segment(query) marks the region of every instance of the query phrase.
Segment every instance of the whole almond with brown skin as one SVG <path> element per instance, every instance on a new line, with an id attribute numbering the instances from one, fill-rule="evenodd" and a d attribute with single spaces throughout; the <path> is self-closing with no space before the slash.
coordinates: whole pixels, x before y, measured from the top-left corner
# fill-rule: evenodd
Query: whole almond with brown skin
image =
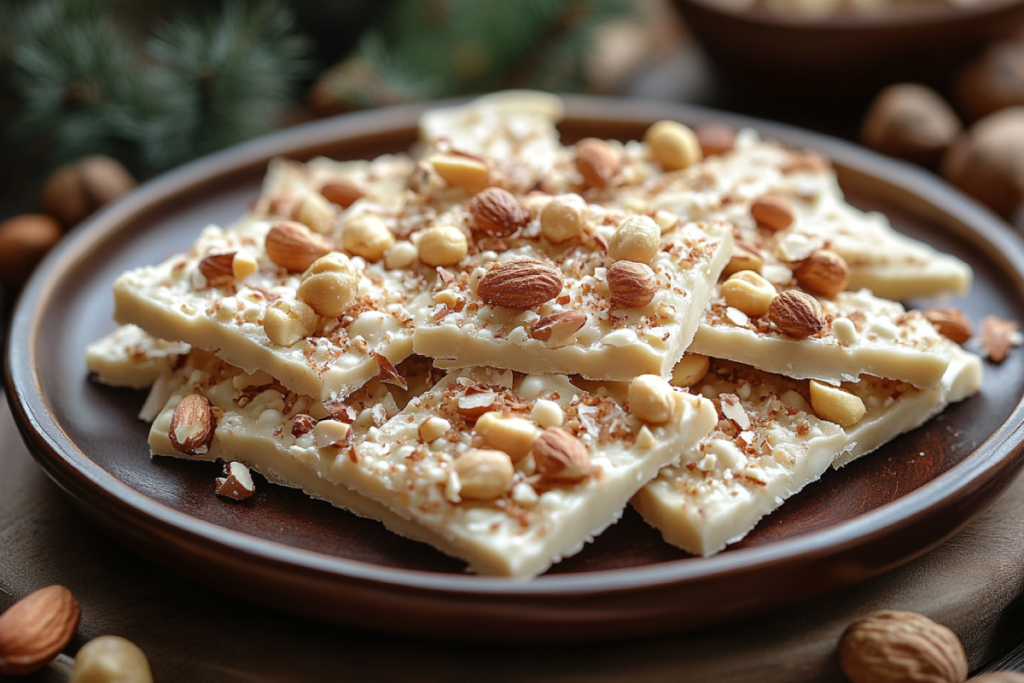
<path id="1" fill-rule="evenodd" d="M 546 480 L 561 483 L 576 483 L 588 477 L 592 470 L 589 454 L 586 447 L 574 436 L 562 428 L 552 427 L 546 429 L 536 439 L 532 448 L 537 470 Z"/>
<path id="2" fill-rule="evenodd" d="M 52 585 L 34 592 L 16 603 L 0 615 L 0 674 L 14 676 L 26 675 L 41 669 L 57 656 L 68 643 L 76 630 L 80 615 L 80 608 L 69 590 L 60 585 Z"/>
<path id="3" fill-rule="evenodd" d="M 188 455 L 197 455 L 207 452 L 214 436 L 216 421 L 210 401 L 202 395 L 192 394 L 184 398 L 175 408 L 171 420 L 168 434 L 172 446 L 176 452 Z"/>
<path id="4" fill-rule="evenodd" d="M 584 183 L 587 187 L 605 187 L 617 172 L 619 163 L 615 154 L 605 141 L 595 138 L 587 138 L 578 142 L 575 149 L 575 165 L 583 177 Z"/>
<path id="5" fill-rule="evenodd" d="M 957 636 L 947 628 L 917 613 L 891 610 L 871 612 L 849 626 L 840 639 L 839 651 L 842 668 L 852 683 L 963 683 L 967 677 L 968 665 L 965 652 Z"/>
<path id="6" fill-rule="evenodd" d="M 797 267 L 794 271 L 794 275 L 801 288 L 811 293 L 830 298 L 845 290 L 849 282 L 849 268 L 842 256 L 831 250 L 819 249 Z"/>
<path id="7" fill-rule="evenodd" d="M 506 190 L 495 187 L 490 187 L 474 195 L 468 204 L 468 209 L 476 225 L 480 230 L 499 237 L 509 236 L 515 233 L 529 221 L 529 215 L 523 208 L 515 196 Z"/>
<path id="8" fill-rule="evenodd" d="M 628 261 L 617 261 L 607 270 L 607 280 L 611 296 L 611 302 L 615 305 L 622 308 L 637 308 L 645 306 L 652 301 L 658 290 L 658 282 L 657 277 L 653 270 L 645 264 Z"/>
<path id="9" fill-rule="evenodd" d="M 36 266 L 46 254 L 59 240 L 63 233 L 59 223 L 49 216 L 41 214 L 24 214 L 9 219 L 0 224 L 0 284 L 13 290 L 17 289 L 25 282 Z"/>
<path id="10" fill-rule="evenodd" d="M 805 293 L 791 290 L 780 293 L 773 299 L 768 312 L 769 319 L 785 334 L 797 338 L 804 338 L 819 333 L 825 329 L 826 323 L 821 305 L 813 296 Z"/>
<path id="11" fill-rule="evenodd" d="M 730 127 L 719 124 L 708 124 L 697 128 L 695 132 L 705 157 L 724 154 L 733 150 L 735 142 L 735 131 Z"/>
<path id="12" fill-rule="evenodd" d="M 563 275 L 554 265 L 534 259 L 522 259 L 499 264 L 486 273 L 479 282 L 477 294 L 487 304 L 519 309 L 524 309 L 539 305 L 557 297 L 562 290 L 564 283 Z"/>
<path id="13" fill-rule="evenodd" d="M 132 190 L 137 184 L 122 164 L 113 158 L 97 155 L 86 157 L 60 167 L 49 178 L 42 189 L 41 202 L 44 211 L 58 219 L 68 229 L 79 223 L 94 212 Z"/>
<path id="14" fill-rule="evenodd" d="M 751 214 L 759 226 L 777 232 L 789 227 L 793 223 L 795 216 L 794 210 L 787 199 L 776 195 L 763 195 L 754 201 L 751 207 Z"/>
<path id="15" fill-rule="evenodd" d="M 206 257 L 200 261 L 199 266 L 200 273 L 204 276 L 209 286 L 216 287 L 226 285 L 234 281 L 234 275 L 233 264 L 235 256 L 235 252 L 230 252 L 221 254 L 213 254 Z"/>
<path id="16" fill-rule="evenodd" d="M 536 323 L 531 332 L 532 337 L 541 341 L 549 341 L 553 338 L 557 340 L 570 336 L 581 329 L 587 320 L 587 315 L 583 311 L 575 310 L 568 310 L 542 317 Z"/>
<path id="17" fill-rule="evenodd" d="M 939 333 L 958 344 L 962 344 L 969 340 L 973 334 L 973 325 L 959 309 L 953 308 L 933 308 L 923 312 L 924 317 L 936 328 Z"/>
<path id="18" fill-rule="evenodd" d="M 275 224 L 266 236 L 265 245 L 268 256 L 274 263 L 290 272 L 303 272 L 315 261 L 330 252 L 330 247 L 325 240 L 304 225 L 293 221 L 283 221 Z"/>
<path id="19" fill-rule="evenodd" d="M 327 200 L 344 208 L 348 208 L 356 201 L 364 196 L 363 190 L 354 183 L 346 180 L 341 180 L 328 183 L 321 188 L 321 193 Z"/>

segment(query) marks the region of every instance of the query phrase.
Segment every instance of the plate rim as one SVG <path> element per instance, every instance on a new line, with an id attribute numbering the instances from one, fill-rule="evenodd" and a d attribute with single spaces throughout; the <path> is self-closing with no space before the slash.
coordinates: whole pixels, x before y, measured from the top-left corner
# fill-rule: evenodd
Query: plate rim
<path id="1" fill-rule="evenodd" d="M 107 208 L 70 233 L 46 259 L 24 289 L 13 313 L 7 341 L 5 376 L 6 392 L 19 428 L 37 462 L 72 497 L 112 516 L 120 509 L 148 519 L 146 525 L 132 517 L 106 520 L 136 530 L 157 528 L 191 543 L 231 551 L 290 571 L 313 572 L 333 581 L 348 580 L 463 597 L 591 596 L 675 586 L 713 577 L 717 579 L 797 558 L 820 560 L 883 539 L 932 512 L 937 500 L 945 507 L 975 499 L 981 488 L 989 488 L 984 503 L 938 539 L 892 566 L 910 561 L 950 537 L 995 499 L 1011 478 L 997 476 L 1020 468 L 1024 427 L 1024 398 L 1020 399 L 1005 421 L 957 465 L 915 490 L 890 503 L 829 527 L 760 546 L 737 549 L 708 558 L 664 562 L 646 566 L 536 577 L 528 581 L 391 567 L 328 555 L 253 536 L 200 519 L 162 504 L 125 484 L 90 459 L 62 429 L 43 392 L 35 352 L 46 305 L 66 271 L 82 260 L 127 220 L 149 210 L 178 193 L 200 188 L 206 181 L 243 172 L 273 156 L 306 151 L 347 138 L 411 127 L 424 109 L 467 101 L 461 98 L 343 115 L 279 131 L 194 161 L 147 182 L 123 200 Z M 714 121 L 755 128 L 763 135 L 843 157 L 838 164 L 919 196 L 928 194 L 928 203 L 971 228 L 962 236 L 991 257 L 1001 256 L 1021 282 L 1024 278 L 1024 248 L 997 216 L 928 174 L 905 163 L 887 159 L 842 140 L 779 123 L 677 103 L 564 95 L 566 118 L 576 124 L 613 122 L 629 125 L 670 117 L 693 122 Z M 600 108 L 600 116 L 587 114 L 594 106 Z"/>

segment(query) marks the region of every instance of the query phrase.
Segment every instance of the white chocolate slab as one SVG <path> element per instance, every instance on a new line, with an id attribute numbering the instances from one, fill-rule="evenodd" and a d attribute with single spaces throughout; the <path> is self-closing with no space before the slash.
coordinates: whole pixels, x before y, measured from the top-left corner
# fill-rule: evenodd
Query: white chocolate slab
<path id="1" fill-rule="evenodd" d="M 452 273 L 464 275 L 434 294 L 435 301 L 452 294 L 454 303 L 437 305 L 424 323 L 417 325 L 413 340 L 415 352 L 435 358 L 437 366 L 447 368 L 490 366 L 530 373 L 579 374 L 589 379 L 627 381 L 640 374 L 668 375 L 692 339 L 702 310 L 731 252 L 731 228 L 725 223 L 680 224 L 662 234 L 662 248 L 650 264 L 659 279 L 659 291 L 646 307 L 621 310 L 612 306 L 605 273 L 614 261 L 592 243 L 593 235 L 554 246 L 540 235 L 539 219 L 534 219 L 517 238 L 504 238 L 505 251 L 483 250 L 464 259 Z M 524 311 L 486 304 L 476 295 L 476 286 L 492 262 L 502 263 L 526 256 L 558 266 L 566 282 L 557 298 Z M 542 341 L 530 335 L 533 327 L 542 317 L 569 311 L 584 311 L 588 320 L 579 331 L 565 338 Z M 609 240 L 617 227 L 629 214 L 590 206 L 593 233 Z"/>
<path id="2" fill-rule="evenodd" d="M 716 422 L 711 401 L 681 392 L 674 392 L 675 415 L 668 424 L 647 427 L 627 414 L 615 399 L 579 390 L 562 377 L 529 376 L 515 383 L 510 372 L 476 370 L 449 376 L 385 423 L 380 419 L 392 416 L 395 404 L 376 381 L 352 397 L 357 413 L 351 442 L 339 447 L 318 448 L 311 433 L 297 438 L 291 433 L 296 413 L 323 410 L 300 396 L 287 408 L 288 398 L 279 386 L 245 386 L 250 378 L 222 365 L 203 369 L 190 365 L 178 373 L 184 378 L 151 428 L 150 443 L 154 454 L 176 455 L 167 435 L 174 407 L 186 395 L 198 390 L 223 411 L 209 452 L 199 457 L 206 459 L 242 460 L 273 480 L 301 487 L 314 496 L 384 522 L 394 532 L 429 543 L 468 562 L 472 571 L 491 574 L 528 577 L 545 571 L 552 563 L 575 552 L 619 517 L 628 499 L 661 468 L 708 433 Z M 563 427 L 575 433 L 588 448 L 595 472 L 579 484 L 562 484 L 543 481 L 530 454 L 517 465 L 513 485 L 495 501 L 462 501 L 453 464 L 458 454 L 479 443 L 480 438 L 454 407 L 459 397 L 481 388 L 494 392 L 505 407 L 538 428 L 555 412 L 561 412 Z M 428 446 L 419 438 L 419 425 L 432 416 L 447 419 L 452 429 Z M 240 407 L 238 397 L 244 393 L 252 398 Z M 538 400 L 551 402 L 532 411 Z"/>
<path id="3" fill-rule="evenodd" d="M 179 357 L 189 352 L 189 345 L 181 342 L 170 342 L 155 338 L 135 325 L 122 325 L 104 337 L 90 344 L 86 351 L 86 363 L 96 381 L 110 386 L 140 389 L 148 387 L 154 383 L 158 377 L 171 370 Z"/>
<path id="4" fill-rule="evenodd" d="M 952 360 L 941 384 L 931 389 L 917 389 L 905 383 L 866 377 L 859 383 L 843 384 L 843 388 L 861 397 L 868 411 L 858 423 L 845 429 L 817 417 L 807 403 L 808 384 L 714 360 L 711 373 L 699 384 L 707 397 L 734 396 L 750 424 L 744 429 L 722 415 L 718 428 L 699 445 L 700 457 L 683 457 L 690 462 L 667 467 L 631 501 L 647 522 L 659 529 L 668 542 L 696 555 L 710 555 L 743 538 L 765 516 L 832 466 L 839 467 L 874 450 L 900 434 L 915 429 L 947 406 L 976 392 L 980 386 L 981 359 L 950 344 Z"/>
<path id="5" fill-rule="evenodd" d="M 833 300 L 819 299 L 825 315 L 832 321 L 821 335 L 798 339 L 782 334 L 766 316 L 751 317 L 728 307 L 719 295 L 706 312 L 690 348 L 691 352 L 734 361 L 797 379 L 816 379 L 834 384 L 855 380 L 864 374 L 906 381 L 920 387 L 935 387 L 940 382 L 949 362 L 947 342 L 918 310 L 907 312 L 901 305 L 874 297 L 867 289 L 859 292 L 842 292 Z"/>
<path id="6" fill-rule="evenodd" d="M 352 258 L 353 267 L 361 273 L 357 303 L 338 319 L 322 319 L 318 333 L 287 348 L 270 342 L 261 325 L 269 303 L 276 298 L 294 299 L 301 275 L 287 273 L 268 259 L 263 245 L 270 223 L 250 220 L 230 230 L 208 227 L 188 253 L 175 256 L 157 266 L 140 268 L 123 274 L 114 284 L 115 321 L 139 325 L 155 337 L 184 342 L 218 355 L 224 360 L 249 372 L 265 371 L 296 392 L 326 399 L 345 397 L 381 371 L 371 352 L 376 352 L 397 364 L 412 352 L 412 328 L 418 316 L 426 313 L 426 303 L 415 298 L 426 296 L 418 289 L 423 283 L 399 271 L 386 271 L 378 266 L 368 266 L 359 258 Z M 260 264 L 257 272 L 239 284 L 210 288 L 198 270 L 198 264 L 205 255 L 245 250 Z"/>

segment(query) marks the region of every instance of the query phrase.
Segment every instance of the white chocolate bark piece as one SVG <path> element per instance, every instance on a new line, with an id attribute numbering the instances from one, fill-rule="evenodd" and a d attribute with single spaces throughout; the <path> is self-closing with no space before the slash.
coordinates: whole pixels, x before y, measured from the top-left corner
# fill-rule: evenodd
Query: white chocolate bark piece
<path id="1" fill-rule="evenodd" d="M 380 372 L 377 354 L 396 364 L 412 352 L 412 330 L 417 314 L 424 314 L 430 299 L 420 302 L 422 281 L 400 271 L 386 271 L 378 265 L 368 265 L 360 258 L 353 258 L 350 265 L 359 274 L 357 300 L 338 318 L 317 317 L 316 332 L 287 347 L 271 342 L 263 327 L 268 307 L 279 298 L 294 302 L 301 274 L 287 272 L 268 259 L 263 242 L 271 225 L 264 221 L 249 221 L 228 231 L 215 227 L 206 228 L 188 253 L 175 256 L 157 266 L 140 268 L 123 274 L 114 284 L 116 321 L 136 324 L 158 338 L 182 341 L 217 354 L 220 358 L 251 373 L 263 370 L 297 393 L 325 399 L 343 398 Z M 205 255 L 245 252 L 255 259 L 258 269 L 243 280 L 222 286 L 210 286 L 198 267 Z"/>
<path id="2" fill-rule="evenodd" d="M 645 424 L 633 417 L 606 391 L 585 392 L 559 376 L 528 376 L 515 382 L 511 372 L 479 369 L 448 376 L 427 393 L 413 399 L 399 415 L 388 390 L 375 381 L 352 396 L 347 404 L 358 415 L 340 444 L 317 446 L 316 429 L 297 437 L 293 429 L 300 413 L 317 414 L 325 408 L 304 398 L 289 397 L 279 385 L 249 385 L 266 378 L 251 378 L 214 361 L 214 366 L 188 367 L 179 372 L 180 384 L 151 429 L 150 442 L 154 454 L 243 461 L 275 481 L 304 488 L 309 494 L 383 522 L 396 533 L 426 542 L 469 563 L 472 572 L 525 577 L 543 572 L 554 562 L 575 552 L 619 517 L 630 496 L 659 470 L 713 429 L 716 417 L 710 401 L 678 390 L 667 393 L 673 415 L 662 425 Z M 579 482 L 561 481 L 538 465 L 534 450 L 518 460 L 504 489 L 488 498 L 469 499 L 473 481 L 455 463 L 468 452 L 502 438 L 482 427 L 499 415 L 514 417 L 526 446 L 546 427 L 560 426 L 585 446 L 592 471 Z M 168 436 L 173 410 L 184 397 L 198 391 L 222 411 L 209 452 L 197 457 L 176 453 Z M 469 421 L 464 414 L 492 407 L 491 416 Z"/>
<path id="3" fill-rule="evenodd" d="M 726 362 L 712 360 L 712 369 L 701 383 L 703 395 L 717 399 L 721 420 L 716 430 L 699 445 L 700 456 L 663 469 L 657 478 L 636 495 L 632 502 L 648 523 L 660 530 L 667 541 L 695 555 L 710 555 L 743 538 L 762 518 L 808 484 L 818 479 L 830 466 L 839 467 L 874 450 L 900 434 L 915 429 L 947 406 L 976 392 L 980 385 L 981 363 L 978 357 L 956 347 L 950 349 L 952 360 L 940 386 L 921 390 L 903 382 L 866 377 L 859 383 L 844 384 L 842 388 L 862 399 L 868 411 L 858 423 L 845 428 L 817 417 L 809 404 L 808 381 L 800 382 Z"/>
<path id="4" fill-rule="evenodd" d="M 767 371 L 798 379 L 816 379 L 834 384 L 855 380 L 864 374 L 906 381 L 920 387 L 934 387 L 940 382 L 949 362 L 949 348 L 945 340 L 919 311 L 906 311 L 901 305 L 874 297 L 867 289 L 856 292 L 842 292 L 833 299 L 818 299 L 825 315 L 830 321 L 823 332 L 803 339 L 796 339 L 781 333 L 767 315 L 749 316 L 727 305 L 721 296 L 717 297 L 707 310 L 690 348 L 691 352 L 739 362 Z"/>
<path id="5" fill-rule="evenodd" d="M 667 376 L 689 344 L 718 274 L 727 262 L 731 247 L 731 230 L 727 223 L 678 224 L 673 220 L 661 236 L 661 246 L 650 263 L 657 279 L 657 290 L 649 304 L 627 309 L 612 304 L 607 273 L 615 261 L 595 243 L 612 240 L 617 228 L 630 214 L 590 205 L 591 232 L 555 245 L 542 236 L 539 217 L 530 222 L 517 237 L 503 238 L 503 252 L 488 248 L 486 243 L 458 264 L 450 283 L 439 282 L 433 295 L 436 305 L 424 322 L 417 325 L 413 338 L 415 352 L 435 358 L 437 366 L 447 368 L 490 366 L 530 373 L 579 374 L 589 379 L 625 381 L 644 373 Z M 478 296 L 479 284 L 495 263 L 503 264 L 526 257 L 556 266 L 565 280 L 560 292 L 542 304 L 523 309 L 488 304 Z M 587 320 L 544 339 L 537 329 L 553 316 L 582 313 Z"/>
<path id="6" fill-rule="evenodd" d="M 733 151 L 709 157 L 682 171 L 664 173 L 652 159 L 646 143 L 609 143 L 622 161 L 614 185 L 600 191 L 590 199 L 640 212 L 669 211 L 684 220 L 730 220 L 737 228 L 736 237 L 759 248 L 769 266 L 783 269 L 802 260 L 815 249 L 825 246 L 844 257 L 850 269 L 849 290 L 868 288 L 881 297 L 900 301 L 915 297 L 967 293 L 973 276 L 968 264 L 896 231 L 883 214 L 858 210 L 846 202 L 834 171 L 825 159 L 815 154 L 793 150 L 774 142 L 762 140 L 754 130 L 739 131 Z M 795 219 L 790 227 L 777 232 L 758 227 L 751 214 L 752 202 L 768 193 L 788 200 Z M 572 150 L 566 151 L 551 184 L 562 191 L 574 191 L 578 177 L 572 162 Z"/>
<path id="7" fill-rule="evenodd" d="M 563 110 L 561 99 L 548 93 L 520 90 L 502 92 L 478 98 L 465 105 L 429 110 L 420 118 L 420 137 L 432 151 L 455 150 L 482 158 L 491 166 L 492 181 L 516 193 L 525 193 L 550 174 L 562 148 L 555 124 L 562 118 Z"/>
<path id="8" fill-rule="evenodd" d="M 104 337 L 90 344 L 86 351 L 86 363 L 96 381 L 110 386 L 142 389 L 150 386 L 163 374 L 171 370 L 179 356 L 189 353 L 189 345 L 181 342 L 171 342 L 155 338 L 135 325 L 122 325 Z"/>

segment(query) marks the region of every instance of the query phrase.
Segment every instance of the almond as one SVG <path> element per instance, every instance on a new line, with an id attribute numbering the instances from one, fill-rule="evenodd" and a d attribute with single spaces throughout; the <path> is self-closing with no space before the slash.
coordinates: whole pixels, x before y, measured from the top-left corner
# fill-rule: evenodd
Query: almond
<path id="1" fill-rule="evenodd" d="M 705 157 L 724 154 L 734 149 L 736 135 L 734 130 L 727 126 L 719 124 L 708 124 L 697 128 L 695 132 Z"/>
<path id="2" fill-rule="evenodd" d="M 469 394 L 459 397 L 456 404 L 456 411 L 466 420 L 470 422 L 474 422 L 479 419 L 482 415 L 497 408 L 497 395 L 491 391 L 485 391 L 479 393 Z"/>
<path id="3" fill-rule="evenodd" d="M 1020 344 L 1020 334 L 1018 330 L 1018 324 L 1014 321 L 1002 319 L 996 316 L 987 316 L 981 321 L 980 332 L 980 339 L 983 352 L 983 357 L 987 356 L 991 361 L 998 364 L 1004 361 L 1012 347 Z"/>
<path id="4" fill-rule="evenodd" d="M 575 149 L 575 165 L 583 177 L 584 185 L 591 187 L 606 187 L 618 170 L 618 159 L 610 147 L 605 141 L 594 138 L 587 138 L 578 142 Z"/>
<path id="5" fill-rule="evenodd" d="M 300 437 L 313 431 L 316 425 L 317 420 L 307 413 L 298 413 L 293 419 L 293 423 L 291 431 L 292 435 L 296 438 Z"/>
<path id="6" fill-rule="evenodd" d="M 202 395 L 192 394 L 182 399 L 173 412 L 169 429 L 169 438 L 172 446 L 176 452 L 188 455 L 199 455 L 207 452 L 213 439 L 216 422 L 210 401 Z"/>
<path id="7" fill-rule="evenodd" d="M 479 282 L 477 294 L 486 304 L 518 309 L 530 308 L 552 300 L 560 294 L 564 285 L 564 279 L 561 272 L 553 265 L 534 259 L 520 259 L 499 264 L 486 273 Z"/>
<path id="8" fill-rule="evenodd" d="M 16 603 L 0 615 L 0 674 L 14 676 L 26 675 L 39 670 L 53 660 L 68 643 L 76 630 L 80 615 L 80 608 L 69 590 L 60 585 L 52 585 L 34 592 Z"/>
<path id="9" fill-rule="evenodd" d="M 314 262 L 331 251 L 325 240 L 304 225 L 291 221 L 283 221 L 275 224 L 267 234 L 265 244 L 267 254 L 271 261 L 290 272 L 300 272 L 305 270 Z"/>
<path id="10" fill-rule="evenodd" d="M 849 282 L 849 268 L 844 258 L 834 251 L 826 249 L 819 249 L 797 267 L 794 271 L 794 275 L 801 288 L 813 294 L 831 298 L 845 290 Z"/>
<path id="11" fill-rule="evenodd" d="M 535 440 L 532 450 L 537 470 L 548 481 L 564 483 L 576 483 L 585 479 L 591 474 L 592 468 L 587 448 L 574 436 L 562 428 L 551 427 L 544 430 Z"/>
<path id="12" fill-rule="evenodd" d="M 968 668 L 966 654 L 957 636 L 947 628 L 919 614 L 904 611 L 884 610 L 870 613 L 849 626 L 840 638 L 839 649 L 841 667 L 853 683 L 925 683 L 961 683 L 967 678 Z"/>
<path id="13" fill-rule="evenodd" d="M 652 301 L 658 290 L 658 282 L 657 277 L 653 270 L 645 264 L 628 261 L 618 261 L 608 268 L 607 275 L 607 280 L 611 296 L 611 302 L 615 305 L 622 308 L 637 308 L 645 306 Z"/>
<path id="14" fill-rule="evenodd" d="M 795 216 L 793 208 L 785 198 L 775 195 L 763 195 L 754 201 L 751 207 L 751 214 L 759 226 L 777 232 L 789 227 L 793 223 Z"/>
<path id="15" fill-rule="evenodd" d="M 364 196 L 363 190 L 353 182 L 345 180 L 338 180 L 324 185 L 321 189 L 321 193 L 327 200 L 344 208 L 348 208 L 356 201 Z"/>
<path id="16" fill-rule="evenodd" d="M 509 191 L 496 187 L 490 187 L 476 194 L 468 203 L 468 209 L 478 229 L 499 237 L 512 235 L 525 225 L 529 220 L 529 214 L 523 208 L 515 197 Z"/>
<path id="17" fill-rule="evenodd" d="M 923 312 L 924 317 L 936 328 L 939 333 L 956 343 L 962 344 L 969 340 L 973 334 L 973 325 L 959 309 L 953 308 L 933 308 Z"/>
<path id="18" fill-rule="evenodd" d="M 403 390 L 408 390 L 408 384 L 406 379 L 399 374 L 391 361 L 383 355 L 375 351 L 371 351 L 370 356 L 378 363 L 379 369 L 379 373 L 378 377 L 381 382 L 396 386 Z"/>
<path id="19" fill-rule="evenodd" d="M 207 256 L 201 260 L 198 266 L 200 272 L 206 280 L 208 286 L 215 287 L 220 287 L 229 284 L 234 281 L 234 273 L 233 264 L 235 256 L 235 252 L 227 252 L 229 253 L 215 254 Z"/>
<path id="20" fill-rule="evenodd" d="M 256 490 L 248 467 L 240 462 L 230 462 L 225 464 L 225 476 L 216 479 L 216 494 L 233 500 L 241 501 L 251 497 Z"/>
<path id="21" fill-rule="evenodd" d="M 783 333 L 796 338 L 804 338 L 819 333 L 825 329 L 826 323 L 821 305 L 813 296 L 802 292 L 794 291 L 787 291 L 779 294 L 774 298 L 769 308 L 768 314 L 769 318 L 778 328 Z"/>
<path id="22" fill-rule="evenodd" d="M 580 330 L 587 321 L 587 315 L 583 311 L 571 310 L 553 314 L 540 318 L 534 326 L 531 332 L 531 337 L 546 342 L 552 340 L 558 341 L 567 337 Z"/>

